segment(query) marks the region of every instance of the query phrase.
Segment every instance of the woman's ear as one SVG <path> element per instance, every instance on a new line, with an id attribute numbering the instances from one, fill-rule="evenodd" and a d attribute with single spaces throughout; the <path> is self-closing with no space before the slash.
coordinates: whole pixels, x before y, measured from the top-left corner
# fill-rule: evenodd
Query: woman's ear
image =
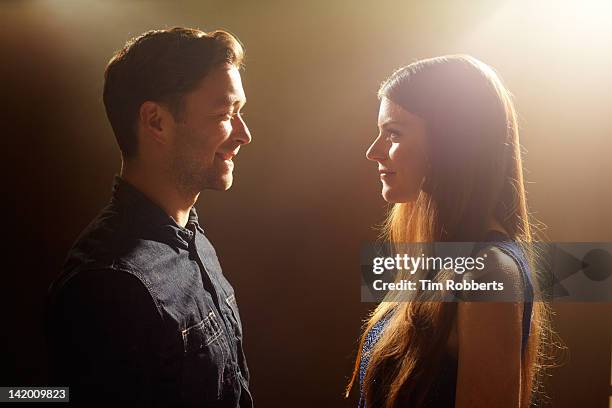
<path id="1" fill-rule="evenodd" d="M 425 174 L 423 178 L 421 186 L 421 190 L 427 193 L 431 193 L 433 190 L 433 185 L 432 168 L 431 164 L 428 159 Z"/>

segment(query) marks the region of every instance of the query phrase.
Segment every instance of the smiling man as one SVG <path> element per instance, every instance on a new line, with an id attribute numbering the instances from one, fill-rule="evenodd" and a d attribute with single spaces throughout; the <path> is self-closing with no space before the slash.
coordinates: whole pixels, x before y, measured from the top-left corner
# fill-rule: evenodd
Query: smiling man
<path id="1" fill-rule="evenodd" d="M 215 251 L 199 224 L 194 204 L 203 189 L 228 190 L 233 180 L 234 158 L 242 146 L 251 142 L 250 133 L 240 114 L 246 100 L 239 71 L 243 57 L 243 48 L 232 35 L 224 31 L 207 33 L 195 29 L 175 28 L 148 32 L 131 40 L 110 61 L 105 71 L 104 100 L 107 114 L 122 154 L 122 170 L 116 177 L 110 202 L 80 236 L 68 255 L 62 273 L 50 288 L 47 317 L 51 383 L 70 387 L 70 401 L 86 406 L 128 404 L 140 406 L 252 407 L 252 400 L 248 387 L 249 375 L 242 346 L 242 328 L 234 290 L 222 273 Z"/>

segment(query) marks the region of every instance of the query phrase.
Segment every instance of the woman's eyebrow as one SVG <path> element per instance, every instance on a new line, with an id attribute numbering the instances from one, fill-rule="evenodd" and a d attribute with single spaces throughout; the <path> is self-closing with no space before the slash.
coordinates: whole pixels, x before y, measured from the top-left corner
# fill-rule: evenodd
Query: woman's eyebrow
<path id="1" fill-rule="evenodd" d="M 379 128 L 386 128 L 392 126 L 406 126 L 406 124 L 402 122 L 395 120 L 389 120 L 387 121 L 386 121 L 381 124 L 379 124 Z"/>

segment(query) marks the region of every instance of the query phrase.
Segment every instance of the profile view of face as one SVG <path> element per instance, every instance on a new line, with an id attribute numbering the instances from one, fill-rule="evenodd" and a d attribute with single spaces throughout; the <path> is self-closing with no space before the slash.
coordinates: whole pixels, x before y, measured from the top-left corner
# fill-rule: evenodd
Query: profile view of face
<path id="1" fill-rule="evenodd" d="M 426 143 L 426 128 L 424 120 L 406 110 L 389 99 L 383 97 L 380 104 L 378 119 L 379 134 L 367 151 L 366 155 L 367 159 L 377 162 L 380 179 L 382 183 L 382 196 L 387 202 L 394 203 L 410 202 L 416 199 L 428 167 Z"/>
<path id="2" fill-rule="evenodd" d="M 177 121 L 173 141 L 172 170 L 180 186 L 186 189 L 199 192 L 205 189 L 226 190 L 231 187 L 233 180 L 234 159 L 242 145 L 250 143 L 251 137 L 249 130 L 241 115 L 241 111 L 247 100 L 243 89 L 239 70 L 234 65 L 225 64 L 215 68 L 203 79 L 195 90 L 184 96 L 183 113 Z"/>

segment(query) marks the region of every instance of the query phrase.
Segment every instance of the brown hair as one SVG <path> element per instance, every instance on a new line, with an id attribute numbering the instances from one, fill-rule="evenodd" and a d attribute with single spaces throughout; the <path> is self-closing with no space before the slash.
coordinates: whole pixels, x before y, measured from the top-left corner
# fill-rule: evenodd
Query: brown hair
<path id="1" fill-rule="evenodd" d="M 491 68 L 471 56 L 454 55 L 418 61 L 396 71 L 381 85 L 378 98 L 387 98 L 425 120 L 427 130 L 427 143 L 430 168 L 415 202 L 395 204 L 388 216 L 383 237 L 393 243 L 451 241 L 483 241 L 488 228 L 488 222 L 492 217 L 498 220 L 512 239 L 521 245 L 533 271 L 534 255 L 528 244 L 532 241 L 532 225 L 529 219 L 523 177 L 517 117 L 509 92 Z M 347 397 L 358 373 L 365 336 L 382 317 L 389 316 L 388 325 L 371 352 L 368 368 L 363 383 L 366 405 L 372 407 L 421 406 L 439 367 L 456 312 L 456 302 L 402 301 L 390 297 L 378 305 L 367 321 L 361 339 L 352 379 L 347 388 Z M 548 310 L 542 302 L 534 302 L 530 336 L 522 363 L 521 407 L 529 405 L 536 375 L 540 366 L 542 335 L 548 328 Z"/>
<path id="2" fill-rule="evenodd" d="M 241 68 L 244 55 L 243 48 L 237 38 L 225 31 L 219 30 L 208 33 L 197 29 L 176 27 L 169 29 L 148 31 L 128 41 L 125 46 L 113 56 L 106 67 L 103 97 L 106 112 L 124 159 L 135 156 L 137 149 L 137 139 L 135 131 L 135 124 L 139 109 L 143 102 L 150 101 L 165 103 L 176 118 L 181 115 L 183 95 L 195 89 L 197 85 L 208 73 L 211 69 L 226 62 Z"/>

